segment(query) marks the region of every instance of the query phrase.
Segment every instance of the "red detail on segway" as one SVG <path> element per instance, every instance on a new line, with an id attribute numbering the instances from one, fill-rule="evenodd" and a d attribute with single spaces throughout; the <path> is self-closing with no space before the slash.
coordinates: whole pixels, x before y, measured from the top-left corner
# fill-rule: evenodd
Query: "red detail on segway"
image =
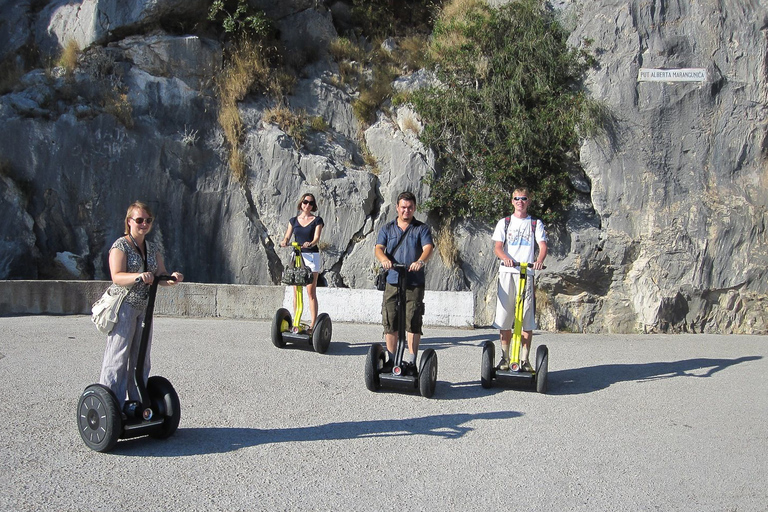
<path id="1" fill-rule="evenodd" d="M 143 418 L 148 421 L 149 420 L 152 418 L 153 414 L 153 413 L 152 409 L 148 408 L 146 410 L 145 408 L 142 414 Z"/>
<path id="2" fill-rule="evenodd" d="M 510 370 L 513 371 L 517 372 L 521 370 L 521 366 L 518 363 L 514 363 L 510 365 Z"/>
<path id="3" fill-rule="evenodd" d="M 402 368 L 399 366 L 395 366 L 393 369 L 393 374 L 397 376 L 400 376 L 402 373 Z"/>

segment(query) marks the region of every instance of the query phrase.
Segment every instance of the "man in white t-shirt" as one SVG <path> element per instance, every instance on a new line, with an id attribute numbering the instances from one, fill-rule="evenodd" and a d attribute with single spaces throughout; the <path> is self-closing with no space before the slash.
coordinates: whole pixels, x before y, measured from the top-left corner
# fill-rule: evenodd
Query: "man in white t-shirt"
<path id="1" fill-rule="evenodd" d="M 492 237 L 494 244 L 494 253 L 500 260 L 496 316 L 493 326 L 499 329 L 502 349 L 502 358 L 497 368 L 501 370 L 509 370 L 510 345 L 515 317 L 515 305 L 520 274 L 519 262 L 529 263 L 524 294 L 525 301 L 523 315 L 521 349 L 519 356 L 521 369 L 531 371 L 529 356 L 533 330 L 535 326 L 535 315 L 533 293 L 534 271 L 542 269 L 547 252 L 547 236 L 541 219 L 535 219 L 528 215 L 528 209 L 531 199 L 530 190 L 524 186 L 514 190 L 512 202 L 514 209 L 513 216 L 501 219 L 497 224 Z"/>

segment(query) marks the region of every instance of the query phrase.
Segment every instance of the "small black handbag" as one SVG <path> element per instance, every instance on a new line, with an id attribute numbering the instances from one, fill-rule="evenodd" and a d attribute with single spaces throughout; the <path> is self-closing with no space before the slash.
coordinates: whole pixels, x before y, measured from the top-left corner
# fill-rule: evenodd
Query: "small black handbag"
<path id="1" fill-rule="evenodd" d="M 386 287 L 386 282 L 388 271 L 382 268 L 381 268 L 374 278 L 374 285 L 378 291 L 384 291 Z"/>

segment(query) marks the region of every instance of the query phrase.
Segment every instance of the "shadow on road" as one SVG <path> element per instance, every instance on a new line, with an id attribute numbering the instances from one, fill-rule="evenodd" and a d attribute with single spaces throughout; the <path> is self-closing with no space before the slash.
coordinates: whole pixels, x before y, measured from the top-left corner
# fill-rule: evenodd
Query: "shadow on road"
<path id="1" fill-rule="evenodd" d="M 422 338 L 419 349 L 420 354 L 425 349 L 432 348 L 438 351 L 447 348 L 463 345 L 476 346 L 480 347 L 484 341 L 490 338 L 485 334 L 462 337 L 426 337 Z M 328 350 L 328 355 L 347 356 L 362 356 L 366 355 L 372 343 L 378 343 L 384 346 L 383 338 L 368 340 L 363 340 L 356 342 L 332 341 Z M 311 345 L 303 346 L 299 345 L 287 344 L 285 349 L 308 350 L 312 350 Z"/>
<path id="2" fill-rule="evenodd" d="M 514 411 L 499 411 L 490 413 L 436 415 L 416 418 L 363 421 L 337 422 L 315 426 L 291 428 L 265 429 L 229 427 L 191 428 L 179 429 L 173 437 L 163 441 L 158 441 L 146 438 L 123 441 L 117 444 L 111 453 L 127 456 L 177 457 L 229 452 L 253 446 L 278 443 L 411 436 L 418 435 L 439 437 L 447 439 L 458 439 L 475 429 L 465 424 L 477 420 L 500 420 L 520 417 L 522 413 Z"/>
<path id="3" fill-rule="evenodd" d="M 742 363 L 761 359 L 763 356 L 747 356 L 734 359 L 717 359 L 699 358 L 670 362 L 656 362 L 641 364 L 609 364 L 555 371 L 550 371 L 548 375 L 548 394 L 557 395 L 571 395 L 588 393 L 603 389 L 620 382 L 635 381 L 641 382 L 678 377 L 708 377 L 731 366 Z"/>

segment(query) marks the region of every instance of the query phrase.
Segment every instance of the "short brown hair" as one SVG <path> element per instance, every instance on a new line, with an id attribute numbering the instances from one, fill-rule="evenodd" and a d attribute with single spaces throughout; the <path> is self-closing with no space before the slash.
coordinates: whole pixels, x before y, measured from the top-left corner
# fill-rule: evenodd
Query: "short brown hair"
<path id="1" fill-rule="evenodd" d="M 154 214 L 148 205 L 142 202 L 137 200 L 135 201 L 128 207 L 124 223 L 125 227 L 125 233 L 126 235 L 130 233 L 129 220 L 131 218 L 132 214 L 135 209 L 142 209 L 147 212 L 148 216 L 154 218 Z"/>
<path id="2" fill-rule="evenodd" d="M 306 197 L 311 197 L 314 204 L 311 211 L 316 213 L 317 209 L 317 201 L 315 197 L 312 193 L 306 193 L 301 196 L 301 198 L 297 205 L 297 210 L 301 210 L 302 203 Z"/>
<path id="3" fill-rule="evenodd" d="M 410 191 L 406 191 L 399 194 L 396 201 L 396 205 L 399 205 L 400 200 L 405 200 L 414 203 L 415 206 L 417 203 L 415 195 L 411 192 Z"/>

